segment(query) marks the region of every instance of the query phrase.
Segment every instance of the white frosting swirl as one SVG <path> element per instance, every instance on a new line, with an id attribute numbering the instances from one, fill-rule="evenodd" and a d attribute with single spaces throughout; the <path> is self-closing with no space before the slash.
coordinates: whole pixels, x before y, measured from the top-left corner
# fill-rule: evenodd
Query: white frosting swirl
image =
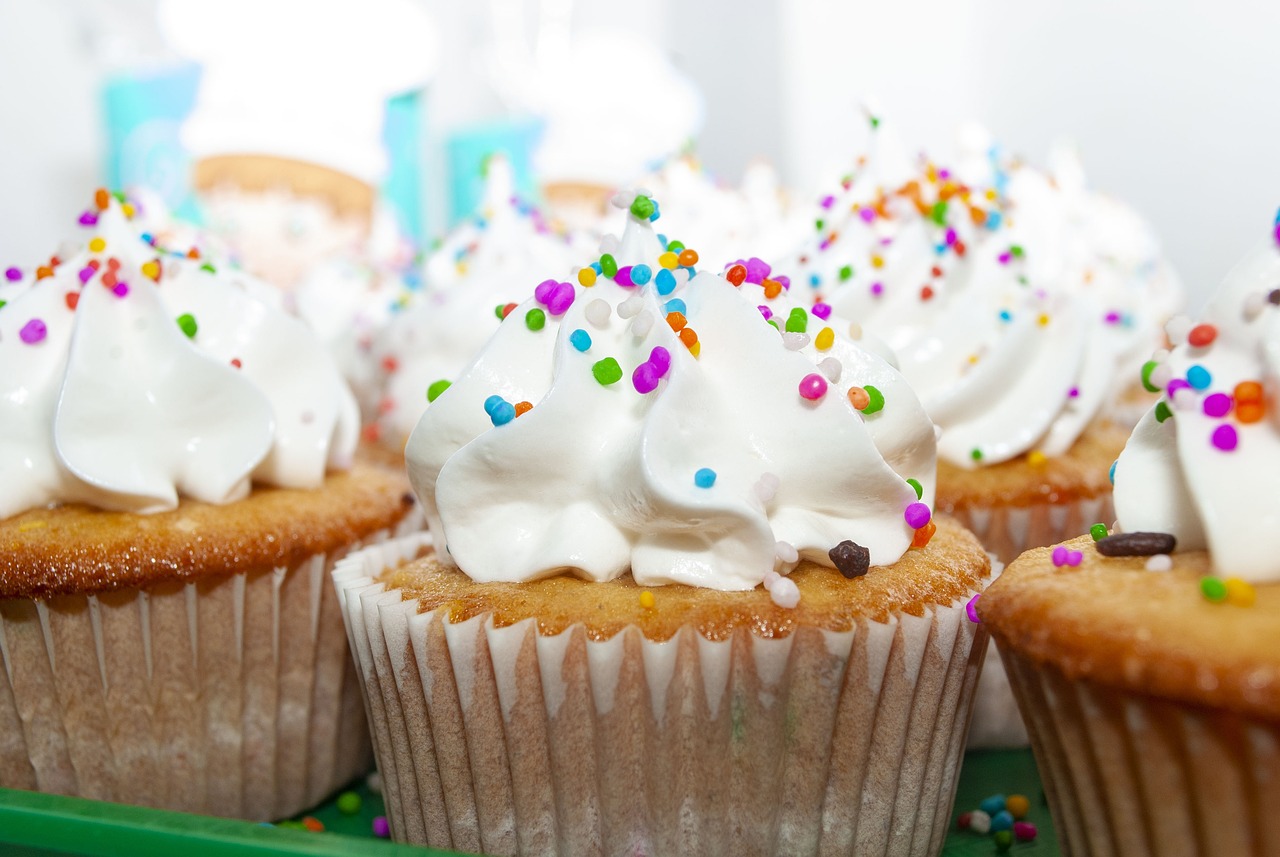
<path id="1" fill-rule="evenodd" d="M 1124 530 L 1173 533 L 1179 550 L 1209 549 L 1215 574 L 1257 582 L 1280 582 L 1280 498 L 1273 489 L 1273 479 L 1280 470 L 1280 278 L 1280 250 L 1274 241 L 1248 255 L 1230 274 L 1203 314 L 1201 327 L 1169 325 L 1177 340 L 1172 352 L 1157 352 L 1154 368 L 1148 364 L 1149 379 L 1165 388 L 1166 396 L 1143 417 L 1114 468 L 1114 497 L 1119 527 Z M 1209 328 L 1213 331 L 1212 341 L 1202 345 Z"/>
<path id="2" fill-rule="evenodd" d="M 378 408 L 378 430 L 383 440 L 399 449 L 428 405 L 427 389 L 437 381 L 451 381 L 458 376 L 497 328 L 499 321 L 494 308 L 522 298 L 530 281 L 567 274 L 574 258 L 567 240 L 547 228 L 538 212 L 516 198 L 512 168 L 506 160 L 497 156 L 489 161 L 483 206 L 477 217 L 455 229 L 426 263 L 425 290 L 413 306 L 396 316 L 373 344 L 373 367 L 378 374 L 377 385 L 382 391 Z"/>
<path id="3" fill-rule="evenodd" d="M 748 281 L 736 289 L 725 277 L 679 269 L 671 279 L 628 288 L 602 275 L 592 287 L 572 287 L 569 307 L 543 293 L 512 311 L 477 358 L 423 416 L 406 447 L 410 475 L 435 532 L 459 567 L 477 581 L 528 580 L 569 570 L 587 579 L 608 580 L 630 571 L 641 586 L 676 582 L 725 590 L 751 589 L 779 566 L 786 571 L 798 556 L 830 565 L 828 551 L 846 539 L 868 548 L 872 565 L 891 564 L 910 546 L 914 533 L 903 514 L 918 498 L 907 478 L 920 482 L 923 504 L 932 505 L 936 459 L 933 427 L 903 377 L 886 361 L 845 336 L 846 324 L 808 313 L 808 331 L 782 335 L 762 319 L 761 304 L 783 323 L 801 305 L 784 292 L 768 300 L 761 284 Z M 658 273 L 663 250 L 649 223 L 632 217 L 614 254 L 619 265 L 645 264 Z M 854 410 L 847 393 L 852 385 L 873 385 L 885 397 L 883 409 L 865 416 Z M 662 360 L 653 349 L 666 349 L 670 366 L 651 392 L 635 372 Z M 681 305 L 697 344 L 687 348 L 665 317 Z M 820 372 L 833 380 L 817 400 L 802 398 L 798 385 Z M 605 385 L 594 375 L 615 360 L 622 379 Z M 521 417 L 502 410 L 520 402 L 533 404 Z M 832 344 L 819 351 L 818 334 L 833 328 Z M 545 327 L 532 330 L 526 318 L 545 315 Z"/>
<path id="4" fill-rule="evenodd" d="M 1052 456 L 1067 452 L 1085 428 L 1120 391 L 1116 378 L 1156 344 L 1175 282 L 1140 220 L 1121 206 L 1087 191 L 1065 160 L 1056 178 L 1020 165 L 1007 170 L 983 133 L 969 133 L 955 174 L 924 160 L 912 166 L 883 124 L 874 133 L 872 153 L 846 182 L 842 193 L 823 199 L 818 234 L 799 254 L 797 283 L 808 283 L 841 313 L 885 337 L 932 418 L 943 428 L 938 454 L 963 468 L 999 462 L 1036 450 Z M 1143 231 L 1132 241 L 1115 236 L 1119 227 Z"/>
<path id="5" fill-rule="evenodd" d="M 236 281 L 198 260 L 168 255 L 144 241 L 114 200 L 86 228 L 85 246 L 38 279 L 29 278 L 0 311 L 0 480 L 0 518 L 52 503 L 83 502 L 111 510 L 145 513 L 174 508 L 180 496 L 220 504 L 246 496 L 253 481 L 304 489 L 320 485 L 327 467 L 348 467 L 359 432 L 355 403 L 329 357 L 302 324 L 249 297 Z M 196 326 L 190 337 L 179 325 Z"/>

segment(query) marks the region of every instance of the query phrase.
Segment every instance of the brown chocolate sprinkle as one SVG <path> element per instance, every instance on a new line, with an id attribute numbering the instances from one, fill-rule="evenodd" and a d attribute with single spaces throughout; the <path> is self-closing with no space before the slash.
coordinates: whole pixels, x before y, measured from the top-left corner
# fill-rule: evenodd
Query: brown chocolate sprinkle
<path id="1" fill-rule="evenodd" d="M 1111 535 L 1097 541 L 1094 545 L 1100 554 L 1111 557 L 1132 556 L 1148 556 L 1171 553 L 1175 549 L 1176 539 L 1171 533 L 1133 532 Z"/>
<path id="2" fill-rule="evenodd" d="M 416 499 L 415 494 L 409 492 L 402 493 L 401 502 L 406 507 L 415 505 Z"/>
<path id="3" fill-rule="evenodd" d="M 1268 298 L 1269 303 L 1276 305 L 1280 305 L 1280 288 L 1269 291 Z"/>
<path id="4" fill-rule="evenodd" d="M 849 540 L 844 540 L 828 552 L 829 557 L 842 575 L 849 579 L 853 579 L 865 575 L 869 567 L 869 549 Z"/>

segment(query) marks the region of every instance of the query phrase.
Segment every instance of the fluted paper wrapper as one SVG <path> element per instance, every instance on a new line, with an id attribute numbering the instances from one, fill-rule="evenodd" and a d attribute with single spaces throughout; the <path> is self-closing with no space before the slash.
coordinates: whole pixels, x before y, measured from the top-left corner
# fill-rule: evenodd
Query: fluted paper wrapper
<path id="1" fill-rule="evenodd" d="M 1230 712 L 1199 708 L 1068 678 L 1063 673 L 1002 649 L 1006 670 L 1025 717 L 1064 856 L 1081 857 L 1280 857 L 1280 723 L 1255 720 Z"/>
<path id="2" fill-rule="evenodd" d="M 369 769 L 370 747 L 357 677 L 344 636 L 339 606 L 328 577 L 340 555 L 314 555 L 297 566 L 100 594 L 0 601 L 0 787 L 25 789 L 213 815 L 270 820 L 297 814 Z M 351 548 L 383 542 L 392 534 L 383 532 Z"/>
<path id="3" fill-rule="evenodd" d="M 993 565 L 1010 563 L 1026 550 L 1056 544 L 1083 534 L 1095 523 L 1110 523 L 1114 517 L 1112 498 L 1109 494 L 1101 497 L 1082 500 L 1072 504 L 1042 504 L 1026 507 L 956 509 L 950 514 L 976 535 L 993 557 Z M 1007 747 L 1027 747 L 1029 738 L 1000 661 L 991 650 L 977 691 L 968 746 L 976 748 Z"/>
<path id="4" fill-rule="evenodd" d="M 580 624 L 553 636 L 540 636 L 532 619 L 499 629 L 487 615 L 453 624 L 375 580 L 383 570 L 420 554 L 431 543 L 425 534 L 357 553 L 339 565 L 334 578 L 363 685 L 393 835 L 397 840 L 495 855 L 935 855 L 947 830 L 972 696 L 986 648 L 986 632 L 968 621 L 962 604 L 938 606 L 921 618 L 900 614 L 886 623 L 863 621 L 844 634 L 803 627 L 784 639 L 764 640 L 745 631 L 713 643 L 688 626 L 666 642 L 652 642 L 631 626 L 605 642 L 591 641 Z"/>

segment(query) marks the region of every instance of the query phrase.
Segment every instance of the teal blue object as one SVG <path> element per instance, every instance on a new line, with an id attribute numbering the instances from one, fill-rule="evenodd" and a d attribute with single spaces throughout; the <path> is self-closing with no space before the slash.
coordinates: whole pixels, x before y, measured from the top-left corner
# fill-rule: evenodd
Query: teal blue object
<path id="1" fill-rule="evenodd" d="M 448 178 L 448 215 L 451 226 L 474 214 L 482 203 L 484 190 L 484 163 L 495 153 L 504 153 L 514 172 L 516 194 L 526 200 L 537 199 L 538 189 L 534 176 L 533 155 L 543 130 L 542 121 L 535 118 L 513 118 L 465 126 L 453 132 L 446 141 L 446 174 Z"/>
<path id="2" fill-rule="evenodd" d="M 388 157 L 388 170 L 380 190 L 383 200 L 395 214 L 400 233 L 410 238 L 416 246 L 424 246 L 428 235 L 428 227 L 424 207 L 425 187 L 423 165 L 425 145 L 426 112 L 424 90 L 411 90 L 391 98 L 386 105 L 382 140 Z"/>
<path id="3" fill-rule="evenodd" d="M 104 184 L 113 190 L 143 185 L 155 191 L 176 215 L 190 219 L 199 217 L 190 190 L 190 158 L 180 141 L 180 127 L 194 106 L 200 78 L 200 66 L 193 64 L 183 64 L 145 72 L 116 73 L 107 79 L 101 92 L 106 141 L 103 166 Z"/>

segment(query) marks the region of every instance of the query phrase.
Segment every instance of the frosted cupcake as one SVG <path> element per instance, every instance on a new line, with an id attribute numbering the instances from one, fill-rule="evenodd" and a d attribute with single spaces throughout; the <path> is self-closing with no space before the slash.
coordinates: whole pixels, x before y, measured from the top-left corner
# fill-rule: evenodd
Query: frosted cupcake
<path id="1" fill-rule="evenodd" d="M 168 254 L 141 238 L 121 202 L 102 191 L 82 218 L 81 248 L 31 272 L 13 271 L 0 312 L 0 517 L 0 785 L 212 814 L 265 820 L 297 813 L 361 772 L 369 760 L 363 714 L 325 572 L 339 556 L 395 532 L 413 508 L 400 479 L 386 471 L 350 466 L 359 428 L 354 400 L 324 350 L 301 324 L 252 299 L 206 260 Z"/>
<path id="2" fill-rule="evenodd" d="M 758 258 L 730 268 L 723 276 L 697 271 L 697 253 L 654 235 L 652 200 L 638 196 L 620 243 L 582 271 L 580 286 L 551 280 L 509 314 L 476 360 L 426 412 L 406 447 L 410 475 L 429 515 L 432 535 L 353 555 L 334 573 L 366 686 L 395 838 L 494 854 L 649 853 L 937 853 L 945 833 L 971 697 L 985 642 L 965 616 L 965 604 L 985 584 L 990 563 L 977 541 L 949 519 L 932 520 L 934 428 L 904 380 L 869 342 L 854 342 L 824 312 L 809 313 Z"/>
<path id="3" fill-rule="evenodd" d="M 1143 375 L 1165 394 L 1139 424 L 1114 467 L 1117 530 L 1026 553 L 983 597 L 979 610 L 997 641 L 1025 716 L 1066 855 L 1280 854 L 1280 826 L 1273 810 L 1280 798 L 1280 533 L 1274 523 L 1280 518 L 1270 480 L 1280 467 L 1275 391 L 1280 375 L 1280 249 L 1271 241 L 1235 268 L 1196 326 L 1178 336 L 1173 350 L 1158 353 Z"/>
<path id="4" fill-rule="evenodd" d="M 376 374 L 377 416 L 374 430 L 379 440 L 399 452 L 427 405 L 463 371 L 494 331 L 514 301 L 522 297 L 528 280 L 568 274 L 575 255 L 565 238 L 548 227 L 537 210 L 515 196 L 513 171 L 504 157 L 494 157 L 488 162 L 484 202 L 476 216 L 453 231 L 426 262 L 424 291 L 414 306 L 400 314 L 372 344 L 370 365 Z"/>

